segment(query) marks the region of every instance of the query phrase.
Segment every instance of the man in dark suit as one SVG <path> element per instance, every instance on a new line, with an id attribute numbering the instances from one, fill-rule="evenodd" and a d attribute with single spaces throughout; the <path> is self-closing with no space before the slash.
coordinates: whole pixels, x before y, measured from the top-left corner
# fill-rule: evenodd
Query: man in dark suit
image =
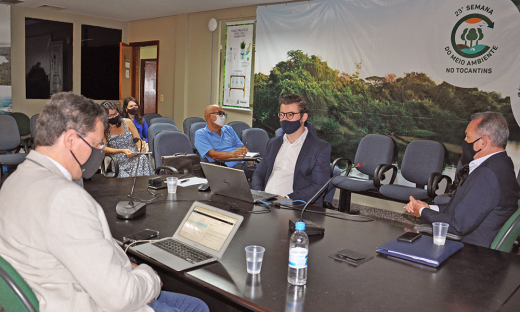
<path id="1" fill-rule="evenodd" d="M 309 131 L 305 125 L 308 118 L 308 107 L 304 98 L 295 94 L 284 95 L 280 100 L 280 113 L 278 114 L 284 135 L 271 139 L 268 143 L 262 160 L 258 166 L 252 181 L 252 188 L 287 197 L 293 200 L 301 200 L 308 201 L 328 181 L 330 174 L 330 164 L 331 146 Z"/>
<path id="2" fill-rule="evenodd" d="M 463 242 L 489 247 L 502 226 L 518 208 L 517 202 L 520 197 L 520 188 L 515 177 L 513 163 L 505 151 L 509 133 L 507 122 L 500 113 L 492 112 L 476 113 L 471 117 L 471 121 L 467 127 L 465 139 L 462 144 L 463 150 L 472 154 L 473 158 L 469 165 L 469 174 L 465 180 L 461 182 L 448 204 L 436 206 L 427 204 L 410 196 L 410 202 L 404 207 L 408 212 L 421 217 L 424 223 L 443 222 L 450 224 L 448 232 L 464 237 Z"/>

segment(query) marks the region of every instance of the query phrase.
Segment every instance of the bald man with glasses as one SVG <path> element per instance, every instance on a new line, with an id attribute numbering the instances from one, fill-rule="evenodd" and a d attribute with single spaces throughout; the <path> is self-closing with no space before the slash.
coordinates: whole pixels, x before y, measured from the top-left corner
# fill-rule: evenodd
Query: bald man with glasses
<path id="1" fill-rule="evenodd" d="M 252 189 L 264 191 L 292 199 L 308 201 L 328 181 L 330 174 L 330 166 L 331 148 L 330 144 L 320 139 L 316 135 L 309 131 L 305 125 L 308 118 L 308 107 L 304 98 L 295 94 L 290 94 L 280 97 L 280 111 L 278 115 L 284 135 L 271 139 L 268 143 L 262 160 L 253 176 Z M 316 203 L 321 204 L 321 196 Z"/>
<path id="2" fill-rule="evenodd" d="M 215 105 L 210 105 L 206 107 L 204 114 L 207 124 L 205 128 L 200 129 L 195 132 L 195 146 L 201 157 L 206 159 L 210 162 L 223 159 L 240 158 L 244 157 L 248 151 L 232 127 L 225 124 L 227 115 L 221 106 Z M 229 161 L 224 163 L 229 167 L 244 170 L 246 177 L 250 180 L 255 169 L 255 165 L 242 161 Z"/>

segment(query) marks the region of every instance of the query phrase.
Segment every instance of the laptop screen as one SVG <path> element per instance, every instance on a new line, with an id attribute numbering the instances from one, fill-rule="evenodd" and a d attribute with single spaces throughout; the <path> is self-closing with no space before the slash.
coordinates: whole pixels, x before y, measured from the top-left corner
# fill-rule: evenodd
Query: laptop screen
<path id="1" fill-rule="evenodd" d="M 196 205 L 177 235 L 202 245 L 215 251 L 219 252 L 223 246 L 238 220 L 234 218 L 204 208 Z"/>

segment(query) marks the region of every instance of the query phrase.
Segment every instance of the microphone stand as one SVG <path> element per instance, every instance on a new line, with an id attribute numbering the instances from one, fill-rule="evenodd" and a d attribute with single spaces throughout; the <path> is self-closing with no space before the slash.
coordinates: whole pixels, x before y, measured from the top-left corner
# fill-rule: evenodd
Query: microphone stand
<path id="1" fill-rule="evenodd" d="M 303 220 L 303 215 L 307 207 L 313 203 L 322 193 L 328 186 L 331 181 L 336 177 L 347 171 L 350 171 L 351 167 L 349 165 L 346 169 L 332 176 L 315 194 L 304 206 L 302 209 L 301 214 L 299 219 L 293 218 L 289 220 L 289 227 L 293 232 L 295 229 L 295 223 L 299 221 L 304 222 L 306 226 L 305 232 L 309 235 L 324 235 L 324 228 L 308 220 Z"/>
<path id="2" fill-rule="evenodd" d="M 133 194 L 136 182 L 137 175 L 137 171 L 139 167 L 143 143 L 141 141 L 141 147 L 138 155 L 138 160 L 136 168 L 132 187 L 131 192 L 129 196 L 130 200 L 129 202 L 125 201 L 121 201 L 117 203 L 116 208 L 116 214 L 117 218 L 121 219 L 128 220 L 134 219 L 141 216 L 145 214 L 146 210 L 146 202 L 140 202 L 134 203 Z M 132 142 L 136 143 L 142 140 L 139 138 L 134 138 Z"/>

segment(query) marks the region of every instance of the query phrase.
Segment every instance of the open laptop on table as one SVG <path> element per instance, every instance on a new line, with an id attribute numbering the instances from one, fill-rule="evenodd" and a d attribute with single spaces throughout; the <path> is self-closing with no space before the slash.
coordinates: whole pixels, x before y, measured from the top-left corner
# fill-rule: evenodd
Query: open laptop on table
<path id="1" fill-rule="evenodd" d="M 214 194 L 222 195 L 251 203 L 260 203 L 277 197 L 277 195 L 260 191 L 252 190 L 249 187 L 244 171 L 242 170 L 201 162 L 202 169 L 211 189 Z"/>
<path id="2" fill-rule="evenodd" d="M 149 243 L 142 244 L 131 248 L 175 270 L 180 271 L 192 268 L 201 265 L 219 260 L 223 255 L 243 220 L 243 216 L 238 215 L 212 206 L 195 201 L 172 237 L 165 238 Z"/>

